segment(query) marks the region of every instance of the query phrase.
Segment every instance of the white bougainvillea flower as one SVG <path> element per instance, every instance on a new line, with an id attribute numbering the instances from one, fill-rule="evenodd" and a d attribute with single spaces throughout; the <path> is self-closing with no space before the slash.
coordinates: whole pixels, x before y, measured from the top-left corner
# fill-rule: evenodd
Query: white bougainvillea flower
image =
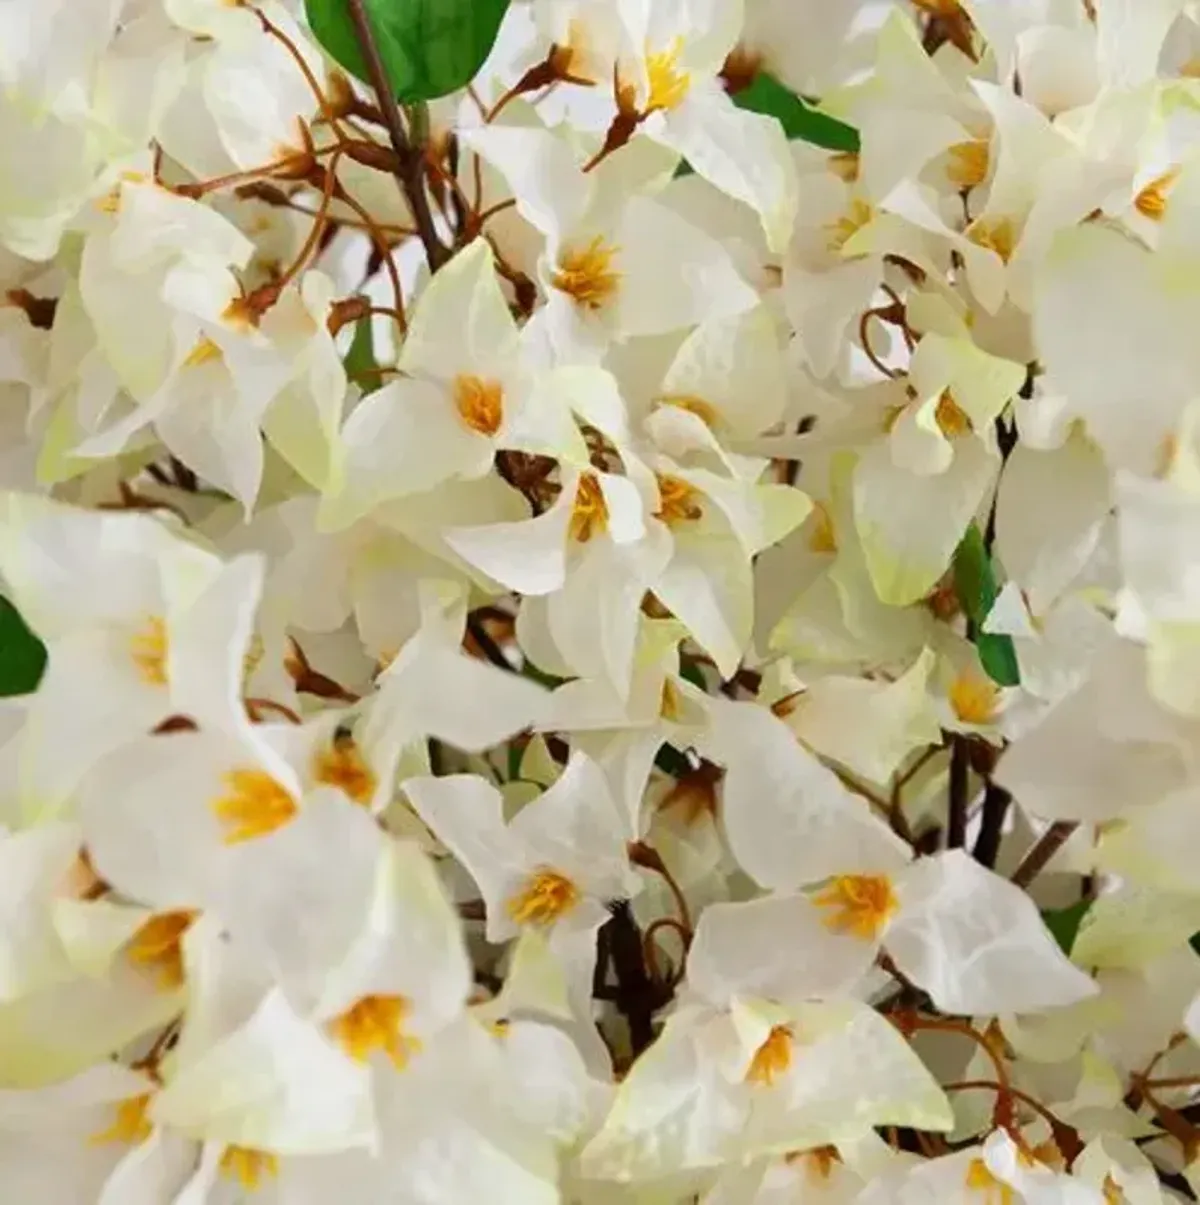
<path id="1" fill-rule="evenodd" d="M 546 621 L 561 656 L 582 676 L 606 677 L 620 693 L 628 691 L 641 602 L 670 557 L 671 543 L 667 527 L 651 520 L 652 476 L 644 492 L 632 478 L 590 468 L 580 471 L 563 469 L 559 496 L 545 512 L 522 522 L 451 528 L 445 532 L 446 543 L 468 563 L 502 585 L 532 599 L 545 598 Z M 646 469 L 627 457 L 626 466 L 647 475 Z"/>
<path id="2" fill-rule="evenodd" d="M 177 714 L 232 732 L 247 724 L 241 697 L 263 564 L 251 555 L 225 563 L 148 516 L 76 510 L 33 495 L 4 496 L 0 513 L 0 570 L 17 605 L 49 649 L 46 676 L 27 713 L 21 753 L 21 790 L 29 813 L 60 807 L 82 776 L 99 758 Z"/>
<path id="3" fill-rule="evenodd" d="M 721 191 L 750 205 L 759 215 L 770 251 L 782 253 L 791 235 L 797 204 L 797 180 L 787 143 L 778 121 L 736 107 L 717 76 L 737 41 L 742 19 L 742 4 L 716 0 L 695 0 L 687 5 L 655 6 L 631 0 L 617 2 L 631 55 L 619 68 L 616 86 L 620 108 L 646 115 L 640 127 L 647 135 L 676 151 L 701 175 Z"/>
<path id="4" fill-rule="evenodd" d="M 463 133 L 463 141 L 503 174 L 514 194 L 519 213 L 547 238 L 538 271 L 547 302 L 533 324 L 544 327 L 557 354 L 565 363 L 598 362 L 612 341 L 679 330 L 710 318 L 733 315 L 751 308 L 758 300 L 717 241 L 646 194 L 662 189 L 677 165 L 677 157 L 638 139 L 598 164 L 594 172 L 584 173 L 571 141 L 546 129 L 494 125 Z M 674 265 L 689 263 L 688 280 L 681 279 Z"/>
<path id="5" fill-rule="evenodd" d="M 417 304 L 398 365 L 404 375 L 381 388 L 354 409 L 343 428 L 337 480 L 324 509 L 323 522 L 342 526 L 392 498 L 424 492 L 453 477 L 480 477 L 491 470 L 496 452 L 510 450 L 586 462 L 586 449 L 568 406 L 571 390 L 611 388 L 604 373 L 597 372 L 594 381 L 580 381 L 577 372 L 537 373 L 499 286 L 490 244 L 479 238 L 432 279 Z"/>
<path id="6" fill-rule="evenodd" d="M 488 941 L 499 942 L 515 937 L 525 925 L 544 929 L 553 949 L 570 967 L 571 973 L 589 976 L 595 958 L 594 935 L 609 916 L 608 904 L 634 896 L 641 884 L 627 857 L 628 826 L 599 767 L 583 753 L 574 754 L 560 779 L 506 823 L 499 792 L 479 777 L 464 775 L 406 780 L 404 790 L 419 815 L 468 870 L 481 892 L 486 908 Z"/>
<path id="7" fill-rule="evenodd" d="M 870 1008 L 843 995 L 860 977 L 863 969 L 849 961 L 811 903 L 801 897 L 780 897 L 741 904 L 712 904 L 702 915 L 687 963 L 687 991 L 661 1037 L 622 1083 L 602 1128 L 582 1154 L 585 1172 L 620 1180 L 652 1178 L 670 1170 L 717 1166 L 725 1160 L 812 1147 L 859 1136 L 874 1124 L 913 1124 L 936 1131 L 953 1125 L 947 1100 L 899 1032 Z M 851 1058 L 859 1070 L 854 1082 L 839 1084 L 837 1067 Z"/>

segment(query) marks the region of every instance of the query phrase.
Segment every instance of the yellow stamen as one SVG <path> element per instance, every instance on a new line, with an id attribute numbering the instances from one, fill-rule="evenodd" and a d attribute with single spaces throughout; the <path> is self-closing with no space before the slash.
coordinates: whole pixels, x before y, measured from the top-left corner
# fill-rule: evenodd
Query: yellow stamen
<path id="1" fill-rule="evenodd" d="M 598 310 L 615 295 L 620 282 L 621 274 L 613 270 L 613 260 L 619 249 L 606 243 L 602 236 L 597 236 L 583 247 L 563 250 L 559 255 L 557 270 L 551 278 L 552 286 L 571 297 L 579 305 L 594 311 Z"/>
<path id="2" fill-rule="evenodd" d="M 983 1194 L 983 1205 L 1012 1205 L 1015 1200 L 1014 1190 L 995 1176 L 980 1157 L 969 1162 L 965 1184 L 967 1188 Z"/>
<path id="3" fill-rule="evenodd" d="M 994 719 L 1000 691 L 994 682 L 969 671 L 964 671 L 955 678 L 949 689 L 948 695 L 951 706 L 957 718 L 964 723 L 976 725 L 986 725 Z"/>
<path id="4" fill-rule="evenodd" d="M 594 535 L 604 533 L 608 527 L 608 508 L 598 479 L 594 473 L 584 473 L 579 477 L 569 528 L 571 536 L 580 543 L 587 543 Z"/>
<path id="5" fill-rule="evenodd" d="M 206 335 L 202 335 L 183 361 L 183 367 L 188 368 L 197 367 L 223 358 L 223 353 L 220 347 L 210 338 Z"/>
<path id="6" fill-rule="evenodd" d="M 686 411 L 696 416 L 710 429 L 714 428 L 719 420 L 719 414 L 716 408 L 709 403 L 697 397 L 681 395 L 666 395 L 656 399 L 658 405 L 675 407 Z"/>
<path id="7" fill-rule="evenodd" d="M 834 931 L 850 933 L 863 940 L 875 940 L 899 906 L 889 877 L 884 876 L 858 875 L 835 876 L 814 898 L 813 903 L 829 912 L 824 922 Z"/>
<path id="8" fill-rule="evenodd" d="M 671 528 L 702 519 L 703 511 L 699 501 L 699 492 L 687 482 L 681 478 L 669 475 L 659 475 L 657 479 L 660 502 L 655 516 Z"/>
<path id="9" fill-rule="evenodd" d="M 471 375 L 458 375 L 454 384 L 454 398 L 457 409 L 464 422 L 471 430 L 486 436 L 494 436 L 499 429 L 503 418 L 503 390 L 498 382 Z"/>
<path id="10" fill-rule="evenodd" d="M 313 774 L 315 781 L 337 787 L 356 803 L 366 805 L 372 801 L 376 787 L 376 777 L 364 758 L 356 742 L 349 736 L 336 737 L 330 746 L 319 751 L 316 757 Z"/>
<path id="11" fill-rule="evenodd" d="M 211 804 L 217 816 L 226 826 L 224 844 L 235 844 L 269 834 L 286 824 L 296 815 L 298 808 L 290 793 L 266 772 L 256 769 L 235 769 L 223 777 L 231 792 Z"/>
<path id="12" fill-rule="evenodd" d="M 140 678 L 148 685 L 165 686 L 168 681 L 167 665 L 168 645 L 167 627 L 161 616 L 150 616 L 131 639 L 131 656 Z"/>
<path id="13" fill-rule="evenodd" d="M 682 708 L 682 702 L 678 690 L 671 679 L 667 678 L 663 681 L 660 698 L 660 717 L 669 722 L 674 722 L 679 719 Z"/>
<path id="14" fill-rule="evenodd" d="M 786 1073 L 791 1066 L 793 1054 L 793 1035 L 789 1026 L 777 1025 L 772 1027 L 767 1036 L 755 1052 L 745 1076 L 746 1082 L 769 1087 L 773 1085 L 777 1077 Z"/>
<path id="15" fill-rule="evenodd" d="M 198 914 L 190 910 L 177 910 L 151 916 L 133 935 L 127 948 L 128 956 L 132 962 L 153 972 L 161 988 L 170 989 L 180 985 L 184 978 L 182 939 Z"/>
<path id="16" fill-rule="evenodd" d="M 259 1150 L 238 1146 L 229 1146 L 220 1159 L 219 1170 L 226 1179 L 237 1181 L 244 1190 L 255 1191 L 265 1177 L 275 1177 L 278 1173 L 278 1156 Z"/>
<path id="17" fill-rule="evenodd" d="M 935 420 L 944 437 L 951 438 L 971 433 L 972 427 L 969 417 L 956 402 L 949 390 L 943 392 L 938 401 L 935 413 Z"/>
<path id="18" fill-rule="evenodd" d="M 990 164 L 990 150 L 988 141 L 980 139 L 965 141 L 952 145 L 948 150 L 947 175 L 950 181 L 962 189 L 969 190 L 981 184 L 987 177 Z"/>
<path id="19" fill-rule="evenodd" d="M 369 995 L 361 998 L 349 1009 L 329 1023 L 332 1036 L 351 1057 L 360 1062 L 366 1062 L 375 1051 L 383 1051 L 398 1070 L 403 1068 L 421 1048 L 420 1040 L 404 1031 L 404 1022 L 411 1012 L 411 1004 L 405 997 L 397 995 Z"/>
<path id="20" fill-rule="evenodd" d="M 836 553 L 838 548 L 832 516 L 828 508 L 823 503 L 816 501 L 813 506 L 809 529 L 808 548 L 815 553 Z"/>
<path id="21" fill-rule="evenodd" d="M 148 1117 L 148 1109 L 151 1098 L 150 1093 L 117 1102 L 115 1109 L 115 1119 L 112 1125 L 91 1135 L 88 1140 L 90 1145 L 117 1143 L 133 1146 L 138 1145 L 151 1135 L 153 1127 Z"/>
<path id="22" fill-rule="evenodd" d="M 870 204 L 859 198 L 855 198 L 845 213 L 826 226 L 829 250 L 833 252 L 841 252 L 848 241 L 871 222 L 874 216 L 874 212 Z"/>
<path id="23" fill-rule="evenodd" d="M 1180 173 L 1180 168 L 1173 168 L 1152 181 L 1139 191 L 1134 200 L 1134 208 L 1144 216 L 1154 221 L 1161 221 L 1165 214 L 1168 202 L 1168 194 Z"/>
<path id="24" fill-rule="evenodd" d="M 580 897 L 579 890 L 571 880 L 553 869 L 543 868 L 534 872 L 528 879 L 523 888 L 508 901 L 507 908 L 510 917 L 519 924 L 545 925 L 553 922 L 569 912 L 578 904 Z"/>
<path id="25" fill-rule="evenodd" d="M 977 245 L 994 252 L 1004 263 L 1008 263 L 1012 256 L 1016 245 L 1016 232 L 1013 222 L 1007 218 L 995 218 L 991 219 L 978 219 L 970 224 L 965 231 L 966 238 Z"/>
<path id="26" fill-rule="evenodd" d="M 646 114 L 659 110 L 669 110 L 681 103 L 688 93 L 691 81 L 689 74 L 680 71 L 678 61 L 683 39 L 677 38 L 666 49 L 646 56 L 648 91 Z"/>
<path id="27" fill-rule="evenodd" d="M 827 160 L 827 166 L 832 173 L 846 184 L 853 184 L 858 181 L 860 170 L 860 158 L 858 152 L 838 152 L 830 155 Z"/>

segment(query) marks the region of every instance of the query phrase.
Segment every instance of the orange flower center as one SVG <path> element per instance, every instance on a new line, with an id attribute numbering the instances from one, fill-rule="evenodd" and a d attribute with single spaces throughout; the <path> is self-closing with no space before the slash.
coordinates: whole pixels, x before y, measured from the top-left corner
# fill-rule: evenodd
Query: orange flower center
<path id="1" fill-rule="evenodd" d="M 569 529 L 575 541 L 586 543 L 595 535 L 606 531 L 608 526 L 608 508 L 598 479 L 594 473 L 584 473 L 578 480 Z"/>
<path id="2" fill-rule="evenodd" d="M 1160 221 L 1164 217 L 1168 202 L 1168 194 L 1180 173 L 1180 168 L 1173 168 L 1153 180 L 1139 191 L 1134 200 L 1134 208 L 1144 216 L 1154 221 Z"/>
<path id="3" fill-rule="evenodd" d="M 787 1072 L 792 1063 L 794 1038 L 789 1026 L 777 1025 L 772 1027 L 767 1036 L 755 1052 L 745 1076 L 746 1082 L 768 1087 L 773 1085 L 776 1079 Z"/>
<path id="4" fill-rule="evenodd" d="M 376 790 L 376 777 L 362 755 L 357 743 L 349 736 L 338 736 L 330 746 L 318 752 L 314 768 L 314 777 L 317 782 L 339 788 L 354 802 L 363 805 L 369 804 Z"/>
<path id="5" fill-rule="evenodd" d="M 99 1145 L 117 1143 L 133 1146 L 138 1145 L 150 1136 L 153 1128 L 148 1116 L 148 1110 L 151 1099 L 150 1093 L 117 1102 L 115 1109 L 115 1118 L 111 1126 L 90 1136 L 89 1141 L 90 1145 Z"/>
<path id="6" fill-rule="evenodd" d="M 864 940 L 875 940 L 899 906 L 890 880 L 887 876 L 845 875 L 835 877 L 813 897 L 814 903 L 826 911 L 825 923 L 834 931 L 849 933 Z"/>
<path id="7" fill-rule="evenodd" d="M 986 179 L 990 164 L 990 153 L 988 141 L 980 139 L 961 142 L 953 145 L 948 150 L 947 175 L 950 181 L 962 189 L 969 190 L 979 185 Z"/>
<path id="8" fill-rule="evenodd" d="M 969 417 L 955 401 L 949 390 L 943 392 L 938 401 L 935 413 L 935 420 L 943 435 L 949 438 L 954 438 L 971 432 L 972 428 Z"/>
<path id="9" fill-rule="evenodd" d="M 297 805 L 291 794 L 266 772 L 256 769 L 236 769 L 223 776 L 230 792 L 213 802 L 213 810 L 226 829 L 224 840 L 225 844 L 235 844 L 269 834 L 289 822 L 298 813 Z"/>
<path id="10" fill-rule="evenodd" d="M 167 662 L 169 644 L 165 620 L 159 616 L 150 616 L 132 638 L 130 644 L 131 657 L 141 680 L 149 686 L 166 686 L 168 681 Z"/>
<path id="11" fill-rule="evenodd" d="M 454 384 L 454 400 L 459 413 L 467 427 L 481 435 L 494 436 L 499 429 L 503 418 L 503 391 L 501 385 L 495 381 L 482 379 L 476 376 L 463 374 L 456 377 Z"/>
<path id="12" fill-rule="evenodd" d="M 815 553 L 836 553 L 838 548 L 832 516 L 828 508 L 822 502 L 814 502 L 808 538 L 808 548 Z"/>
<path id="13" fill-rule="evenodd" d="M 566 249 L 560 253 L 557 270 L 550 280 L 554 287 L 570 296 L 577 304 L 593 311 L 598 310 L 613 297 L 619 285 L 621 275 L 613 270 L 612 262 L 619 249 L 606 243 L 602 236 L 598 236 L 581 248 Z"/>
<path id="14" fill-rule="evenodd" d="M 646 62 L 648 89 L 646 112 L 651 113 L 658 110 L 669 110 L 681 103 L 690 89 L 690 75 L 679 70 L 679 53 L 683 42 L 677 37 L 666 49 L 647 55 Z"/>
<path id="15" fill-rule="evenodd" d="M 955 678 L 948 691 L 949 702 L 956 716 L 962 722 L 977 725 L 985 725 L 994 720 L 999 693 L 998 687 L 991 680 L 970 672 L 962 672 Z"/>
<path id="16" fill-rule="evenodd" d="M 127 948 L 128 956 L 133 963 L 152 972 L 163 989 L 170 989 L 180 985 L 184 978 L 182 939 L 199 913 L 191 910 L 177 910 L 151 916 L 133 935 Z"/>
<path id="17" fill-rule="evenodd" d="M 978 219 L 970 224 L 965 231 L 966 238 L 974 244 L 994 252 L 1004 263 L 1008 263 L 1012 256 L 1016 245 L 1016 232 L 1013 222 L 1007 218 L 994 218 L 990 219 Z"/>
<path id="18" fill-rule="evenodd" d="M 240 1146 L 229 1146 L 223 1154 L 218 1167 L 223 1177 L 237 1182 L 244 1189 L 248 1191 L 256 1190 L 264 1178 L 274 1178 L 278 1172 L 278 1156 L 267 1152 Z"/>
<path id="19" fill-rule="evenodd" d="M 404 1032 L 404 1022 L 411 1012 L 411 1004 L 405 997 L 397 995 L 369 995 L 361 998 L 349 1009 L 330 1022 L 330 1030 L 335 1040 L 351 1057 L 360 1062 L 366 1062 L 375 1051 L 382 1050 L 398 1070 L 403 1068 L 412 1056 L 422 1048 L 420 1040 Z"/>
<path id="20" fill-rule="evenodd" d="M 553 869 L 543 868 L 533 872 L 522 888 L 507 902 L 507 909 L 511 918 L 519 924 L 545 925 L 553 922 L 569 912 L 578 904 L 580 897 L 579 890 L 571 880 Z"/>
<path id="21" fill-rule="evenodd" d="M 660 475 L 657 479 L 660 501 L 656 517 L 670 527 L 675 527 L 702 519 L 703 511 L 699 501 L 699 492 L 686 481 L 681 478 L 669 475 Z"/>

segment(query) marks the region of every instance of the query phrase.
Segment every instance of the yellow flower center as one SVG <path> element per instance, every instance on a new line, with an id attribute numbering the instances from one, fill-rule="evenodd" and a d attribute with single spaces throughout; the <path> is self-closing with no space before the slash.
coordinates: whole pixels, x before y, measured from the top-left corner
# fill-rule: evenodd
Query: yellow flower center
<path id="1" fill-rule="evenodd" d="M 127 948 L 128 956 L 134 964 L 145 968 L 154 974 L 160 986 L 167 989 L 179 986 L 184 978 L 182 939 L 199 913 L 189 910 L 177 910 L 151 916 L 133 935 Z"/>
<path id="2" fill-rule="evenodd" d="M 148 685 L 165 686 L 168 681 L 167 665 L 168 645 L 167 627 L 161 616 L 151 616 L 133 636 L 130 643 L 131 656 L 141 680 Z"/>
<path id="3" fill-rule="evenodd" d="M 822 503 L 818 501 L 814 503 L 809 527 L 808 548 L 815 553 L 836 553 L 838 548 L 832 516 L 828 508 Z"/>
<path id="4" fill-rule="evenodd" d="M 335 738 L 330 746 L 318 752 L 314 768 L 314 777 L 317 782 L 337 787 L 357 804 L 368 805 L 375 794 L 376 777 L 366 762 L 352 737 L 343 735 Z"/>
<path id="5" fill-rule="evenodd" d="M 825 921 L 828 927 L 837 932 L 849 933 L 864 940 L 875 940 L 899 906 L 889 877 L 884 876 L 858 875 L 835 876 L 813 899 L 814 903 L 828 912 Z"/>
<path id="6" fill-rule="evenodd" d="M 332 1036 L 351 1057 L 360 1062 L 366 1062 L 375 1051 L 383 1051 L 398 1070 L 403 1068 L 412 1056 L 421 1050 L 421 1040 L 404 1032 L 404 1023 L 411 1011 L 411 1004 L 405 997 L 397 995 L 369 995 L 361 998 L 349 1009 L 329 1023 Z"/>
<path id="7" fill-rule="evenodd" d="M 669 722 L 674 722 L 680 718 L 682 703 L 678 690 L 670 678 L 663 680 L 660 698 L 660 717 Z"/>
<path id="8" fill-rule="evenodd" d="M 679 70 L 679 54 L 683 41 L 677 37 L 666 49 L 647 55 L 646 64 L 648 82 L 647 113 L 675 108 L 685 98 L 690 88 L 690 75 Z"/>
<path id="9" fill-rule="evenodd" d="M 569 912 L 578 904 L 580 897 L 579 890 L 571 880 L 553 869 L 543 868 L 533 872 L 519 892 L 508 900 L 507 909 L 511 918 L 519 924 L 545 925 L 553 922 Z"/>
<path id="10" fill-rule="evenodd" d="M 992 219 L 978 219 L 970 224 L 965 231 L 966 238 L 977 245 L 992 251 L 1006 264 L 1011 259 L 1016 245 L 1016 232 L 1013 222 L 1007 218 L 994 218 Z"/>
<path id="11" fill-rule="evenodd" d="M 230 792 L 213 803 L 213 811 L 226 828 L 224 844 L 235 844 L 269 834 L 286 824 L 296 815 L 298 808 L 291 794 L 266 772 L 256 769 L 236 769 L 223 776 Z"/>
<path id="12" fill-rule="evenodd" d="M 827 166 L 832 173 L 846 184 L 856 183 L 859 177 L 860 169 L 860 158 L 858 152 L 839 152 L 830 155 L 827 160 Z"/>
<path id="13" fill-rule="evenodd" d="M 874 212 L 870 204 L 859 198 L 855 198 L 845 213 L 826 226 L 829 250 L 833 252 L 841 252 L 850 239 L 873 220 Z"/>
<path id="14" fill-rule="evenodd" d="M 499 429 L 503 418 L 503 390 L 498 382 L 471 375 L 458 375 L 454 384 L 454 396 L 456 407 L 465 424 L 472 430 L 482 435 L 494 436 Z"/>
<path id="15" fill-rule="evenodd" d="M 836 1146 L 826 1145 L 809 1149 L 790 1152 L 785 1157 L 788 1164 L 802 1163 L 807 1171 L 809 1179 L 818 1183 L 823 1183 L 829 1180 L 835 1166 L 843 1162 Z"/>
<path id="16" fill-rule="evenodd" d="M 240 1146 L 229 1146 L 222 1155 L 219 1166 L 220 1173 L 227 1179 L 236 1181 L 244 1189 L 248 1191 L 256 1190 L 264 1178 L 277 1176 L 278 1170 L 278 1156 L 267 1152 Z"/>
<path id="17" fill-rule="evenodd" d="M 711 429 L 715 427 L 719 419 L 719 414 L 715 407 L 700 398 L 683 395 L 666 395 L 656 399 L 658 405 L 671 406 L 688 412 L 699 418 L 705 425 Z"/>
<path id="18" fill-rule="evenodd" d="M 984 1205 L 1012 1205 L 1015 1200 L 1014 1190 L 995 1176 L 980 1157 L 972 1160 L 968 1166 L 965 1184 L 967 1188 L 982 1194 Z"/>
<path id="19" fill-rule="evenodd" d="M 660 475 L 657 479 L 660 501 L 656 517 L 670 527 L 675 527 L 702 519 L 703 511 L 699 501 L 699 492 L 687 482 L 681 478 L 669 475 Z"/>
<path id="20" fill-rule="evenodd" d="M 594 473 L 584 473 L 578 480 L 569 529 L 575 541 L 586 544 L 594 535 L 606 532 L 608 525 L 608 508 L 598 479 Z"/>
<path id="21" fill-rule="evenodd" d="M 773 1085 L 776 1079 L 787 1072 L 792 1063 L 794 1042 L 792 1030 L 788 1026 L 777 1025 L 772 1027 L 767 1036 L 755 1052 L 745 1076 L 745 1082 L 769 1087 Z"/>
<path id="22" fill-rule="evenodd" d="M 953 145 L 948 149 L 947 175 L 950 181 L 962 189 L 969 190 L 979 185 L 986 179 L 990 164 L 990 155 L 989 144 L 985 139 L 963 141 Z"/>
<path id="23" fill-rule="evenodd" d="M 1134 208 L 1144 216 L 1154 221 L 1161 221 L 1165 214 L 1168 202 L 1168 194 L 1180 173 L 1180 168 L 1173 168 L 1153 180 L 1139 191 L 1134 200 Z"/>
<path id="24" fill-rule="evenodd" d="M 972 429 L 970 419 L 957 403 L 948 389 L 940 396 L 935 413 L 935 420 L 943 435 L 950 439 L 970 433 Z"/>
<path id="25" fill-rule="evenodd" d="M 955 678 L 948 691 L 949 702 L 956 716 L 962 722 L 977 725 L 986 725 L 994 719 L 1000 690 L 991 680 L 965 670 Z"/>
<path id="26" fill-rule="evenodd" d="M 579 305 L 594 311 L 598 310 L 615 295 L 621 278 L 619 273 L 613 270 L 613 260 L 619 249 L 606 243 L 602 236 L 597 236 L 583 247 L 563 250 L 559 255 L 557 269 L 550 281 L 556 289 L 567 294 Z"/>
<path id="27" fill-rule="evenodd" d="M 223 358 L 223 353 L 220 347 L 210 338 L 206 335 L 202 335 L 183 361 L 183 368 L 194 368 Z"/>
<path id="28" fill-rule="evenodd" d="M 148 1110 L 151 1099 L 150 1093 L 117 1102 L 115 1109 L 115 1118 L 111 1126 L 90 1136 L 89 1143 L 95 1145 L 118 1143 L 133 1146 L 138 1145 L 150 1136 L 153 1128 L 148 1116 Z"/>

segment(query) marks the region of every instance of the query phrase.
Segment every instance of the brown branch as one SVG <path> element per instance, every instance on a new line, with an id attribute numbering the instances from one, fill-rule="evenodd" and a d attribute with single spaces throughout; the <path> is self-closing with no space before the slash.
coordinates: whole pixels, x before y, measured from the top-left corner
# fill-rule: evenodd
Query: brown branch
<path id="1" fill-rule="evenodd" d="M 966 843 L 970 782 L 970 762 L 968 738 L 960 734 L 951 734 L 949 739 L 951 755 L 949 771 L 948 802 L 948 817 L 946 837 L 946 846 L 951 849 L 964 847 Z"/>
<path id="2" fill-rule="evenodd" d="M 980 829 L 972 852 L 975 859 L 986 867 L 994 868 L 998 857 L 1004 823 L 1012 797 L 1005 789 L 993 783 L 987 783 L 982 806 Z"/>
<path id="3" fill-rule="evenodd" d="M 1050 826 L 1029 851 L 1012 876 L 1012 882 L 1017 886 L 1026 887 L 1036 878 L 1079 826 L 1079 821 L 1057 821 Z"/>
<path id="4" fill-rule="evenodd" d="M 387 73 L 363 0 L 346 0 L 360 50 L 366 62 L 372 86 L 376 94 L 390 141 L 399 161 L 400 169 L 396 176 L 412 212 L 418 235 L 425 249 L 431 272 L 437 271 L 449 258 L 450 252 L 437 236 L 424 182 L 424 148 L 412 145 L 405 130 L 399 107 L 387 77 Z"/>

